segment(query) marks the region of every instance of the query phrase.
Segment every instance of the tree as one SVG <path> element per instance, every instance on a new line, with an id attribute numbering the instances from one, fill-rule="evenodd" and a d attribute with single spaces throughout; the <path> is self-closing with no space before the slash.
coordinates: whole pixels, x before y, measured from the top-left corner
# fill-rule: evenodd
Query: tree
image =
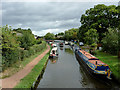
<path id="1" fill-rule="evenodd" d="M 118 12 L 118 22 L 119 20 L 118 25 L 119 23 L 118 30 L 118 36 L 120 36 L 120 4 L 117 8 Z M 120 37 L 118 37 L 118 57 L 120 60 Z"/>
<path id="2" fill-rule="evenodd" d="M 44 36 L 46 40 L 53 40 L 55 36 L 54 34 L 49 32 L 50 33 L 48 33 Z"/>
<path id="3" fill-rule="evenodd" d="M 23 29 L 20 28 L 12 30 L 17 32 L 15 33 L 21 33 L 23 35 L 17 38 L 19 39 L 16 40 L 20 41 L 20 47 L 24 48 L 25 50 L 29 49 L 30 46 L 34 45 L 36 41 L 33 34 L 32 33 L 31 29 Z"/>
<path id="4" fill-rule="evenodd" d="M 17 36 L 13 34 L 12 30 L 10 26 L 9 25 L 9 28 L 7 24 L 6 26 L 0 27 L 0 31 L 2 31 L 2 36 L 1 34 L 2 38 L 1 36 L 2 42 L 2 66 L 4 67 L 8 67 L 9 66 L 17 60 L 18 60 L 18 56 L 17 58 L 18 54 L 18 50 L 17 52 L 19 45 L 19 43 L 21 42 L 17 41 Z"/>
<path id="5" fill-rule="evenodd" d="M 96 29 L 92 29 L 92 28 L 88 30 L 85 34 L 84 41 L 87 43 L 85 44 L 91 45 L 95 43 L 97 43 L 98 39 L 97 29 L 96 31 Z"/>
<path id="6" fill-rule="evenodd" d="M 119 38 L 118 33 L 118 29 L 116 28 L 112 29 L 114 28 L 109 28 L 108 31 L 108 33 L 106 33 L 104 38 L 102 39 L 103 47 L 103 51 L 105 51 L 109 53 L 114 54 L 116 55 L 118 50 L 118 36 Z"/>
<path id="7" fill-rule="evenodd" d="M 99 42 L 101 42 L 101 41 L 104 36 L 103 32 L 104 33 L 107 32 L 109 27 L 114 28 L 118 26 L 119 25 L 118 20 L 119 22 L 118 17 L 118 11 L 116 6 L 114 5 L 107 6 L 103 4 L 99 4 L 95 6 L 93 7 L 95 8 L 91 8 L 87 10 L 86 9 L 86 13 L 82 15 L 81 20 L 82 21 L 80 21 L 82 25 L 80 29 L 79 30 L 80 35 L 86 32 L 85 31 L 87 32 L 87 30 L 88 30 L 92 28 L 97 30 L 99 36 L 98 40 L 99 38 Z M 85 36 L 83 35 L 78 37 L 80 38 L 78 39 L 81 39 L 81 37 L 84 38 L 81 36 Z M 86 30 L 84 31 L 82 30 Z"/>
<path id="8" fill-rule="evenodd" d="M 78 39 L 77 34 L 79 30 L 80 29 L 75 28 L 71 28 L 73 29 L 70 29 L 66 31 L 65 32 L 64 38 L 67 40 L 73 40 Z"/>

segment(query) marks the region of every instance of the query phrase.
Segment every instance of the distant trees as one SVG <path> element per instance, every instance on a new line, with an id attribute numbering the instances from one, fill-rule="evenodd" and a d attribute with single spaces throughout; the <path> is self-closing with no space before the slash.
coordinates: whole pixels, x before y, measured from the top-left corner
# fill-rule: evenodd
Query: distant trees
<path id="1" fill-rule="evenodd" d="M 79 30 L 80 29 L 75 28 L 71 28 L 73 29 L 70 29 L 66 31 L 65 30 L 64 39 L 67 40 L 77 40 L 78 39 L 77 34 Z"/>
<path id="2" fill-rule="evenodd" d="M 49 32 L 44 36 L 46 40 L 53 40 L 55 37 L 56 36 L 52 33 Z"/>

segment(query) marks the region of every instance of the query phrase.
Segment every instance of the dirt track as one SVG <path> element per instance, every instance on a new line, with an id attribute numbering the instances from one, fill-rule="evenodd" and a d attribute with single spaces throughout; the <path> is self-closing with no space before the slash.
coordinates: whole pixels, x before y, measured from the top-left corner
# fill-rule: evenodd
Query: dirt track
<path id="1" fill-rule="evenodd" d="M 19 83 L 21 79 L 25 77 L 29 72 L 30 74 L 30 72 L 37 63 L 49 52 L 50 48 L 49 45 L 46 50 L 40 55 L 33 60 L 28 64 L 21 70 L 15 74 L 7 78 L 3 79 L 1 79 L 2 81 L 2 88 L 12 88 L 16 86 L 17 84 L 18 83 Z"/>

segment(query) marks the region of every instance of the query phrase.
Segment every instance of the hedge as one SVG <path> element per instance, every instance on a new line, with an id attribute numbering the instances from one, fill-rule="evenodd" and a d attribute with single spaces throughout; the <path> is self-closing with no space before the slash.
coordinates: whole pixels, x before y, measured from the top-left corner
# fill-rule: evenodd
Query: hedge
<path id="1" fill-rule="evenodd" d="M 11 66 L 11 65 L 15 63 L 19 60 L 21 60 L 21 61 L 30 56 L 35 54 L 36 52 L 40 52 L 42 50 L 46 47 L 46 42 L 43 41 L 41 44 L 37 44 L 32 46 L 27 50 L 23 50 L 22 48 L 10 48 L 9 51 L 5 52 L 4 53 L 2 56 L 2 69 L 3 71 L 7 68 Z"/>

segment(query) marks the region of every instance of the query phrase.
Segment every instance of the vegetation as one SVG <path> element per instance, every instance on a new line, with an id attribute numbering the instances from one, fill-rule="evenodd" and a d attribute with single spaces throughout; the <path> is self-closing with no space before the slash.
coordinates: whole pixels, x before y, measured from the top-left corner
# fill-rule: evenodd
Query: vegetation
<path id="1" fill-rule="evenodd" d="M 84 42 L 85 40 L 86 44 L 91 45 L 95 43 L 97 43 L 98 39 L 97 29 L 96 31 L 96 29 L 92 29 L 92 28 L 85 33 Z"/>
<path id="2" fill-rule="evenodd" d="M 95 5 L 94 8 L 89 8 L 91 9 L 86 10 L 85 14 L 82 15 L 81 20 L 82 21 L 80 21 L 82 25 L 81 26 L 80 28 L 79 26 L 79 30 L 77 34 L 78 34 L 78 38 L 80 42 L 84 42 L 84 44 L 90 45 L 97 44 L 101 43 L 103 48 L 103 51 L 105 51 L 109 53 L 117 55 L 117 52 L 119 52 L 118 54 L 120 58 L 120 45 L 118 43 L 120 42 L 119 37 L 120 33 L 119 35 L 120 25 L 120 16 L 119 18 L 120 12 L 120 6 L 117 6 L 113 5 L 107 6 L 103 4 L 97 4 L 99 5 Z"/>
<path id="3" fill-rule="evenodd" d="M 49 53 L 47 53 L 40 61 L 32 70 L 29 74 L 22 79 L 21 78 L 20 84 L 19 82 L 17 86 L 14 87 L 17 88 L 31 88 L 33 84 L 36 80 L 36 79 L 40 74 L 41 73 L 43 68 L 44 68 L 45 63 L 46 63 L 49 56 Z"/>
<path id="4" fill-rule="evenodd" d="M 55 35 L 52 33 L 48 33 L 44 36 L 46 40 L 54 40 Z"/>
<path id="5" fill-rule="evenodd" d="M 2 75 L 1 78 L 5 78 L 10 76 L 14 74 L 25 67 L 26 65 L 39 55 L 46 50 L 47 46 L 45 47 L 44 48 L 44 49 L 39 52 L 37 52 L 33 55 L 29 56 L 31 57 L 23 58 L 25 59 L 21 61 L 21 60 L 18 61 L 12 65 L 3 72 L 2 71 Z M 43 42 L 42 44 L 44 45 Z"/>
<path id="6" fill-rule="evenodd" d="M 120 66 L 119 59 L 117 58 L 118 57 L 104 52 L 97 51 L 97 53 L 96 57 L 98 58 L 105 63 L 109 65 L 113 75 L 117 78 L 116 79 L 120 80 L 120 75 L 119 64 Z"/>
<path id="7" fill-rule="evenodd" d="M 112 54 L 117 55 L 118 45 L 118 29 L 114 28 L 116 29 L 113 29 L 109 28 L 108 33 L 107 32 L 105 36 L 102 40 L 103 46 L 103 51 L 105 51 Z"/>
<path id="8" fill-rule="evenodd" d="M 67 40 L 77 40 L 78 36 L 77 38 L 77 34 L 79 29 L 75 28 L 71 28 L 73 29 L 70 29 L 66 31 L 65 30 L 64 39 Z"/>
<path id="9" fill-rule="evenodd" d="M 40 46 L 40 40 L 35 40 L 34 36 L 31 31 L 30 29 L 26 30 L 20 29 L 16 30 L 12 30 L 10 26 L 9 28 L 7 24 L 6 26 L 0 27 L 0 29 L 2 32 L 2 38 L 1 36 L 2 42 L 2 68 L 3 72 L 6 68 L 10 67 L 10 66 L 18 61 L 23 61 L 24 59 L 25 58 L 35 54 L 36 52 L 40 52 L 42 50 L 46 47 L 46 43 L 44 41 Z"/>
<path id="10" fill-rule="evenodd" d="M 85 14 L 83 14 L 81 18 L 81 22 L 82 26 L 79 28 L 79 31 L 80 35 L 85 33 L 86 32 L 90 29 L 92 28 L 97 30 L 97 32 L 99 36 L 99 42 L 101 42 L 101 41 L 104 36 L 103 32 L 104 33 L 107 32 L 109 27 L 114 28 L 114 27 L 118 27 L 119 24 L 118 19 L 118 15 L 119 13 L 117 7 L 114 5 L 107 6 L 103 4 L 97 4 L 99 5 L 95 5 L 94 8 L 89 8 L 91 9 L 86 10 Z M 78 38 L 82 38 L 81 36 Z M 83 34 L 82 36 L 84 36 Z"/>

